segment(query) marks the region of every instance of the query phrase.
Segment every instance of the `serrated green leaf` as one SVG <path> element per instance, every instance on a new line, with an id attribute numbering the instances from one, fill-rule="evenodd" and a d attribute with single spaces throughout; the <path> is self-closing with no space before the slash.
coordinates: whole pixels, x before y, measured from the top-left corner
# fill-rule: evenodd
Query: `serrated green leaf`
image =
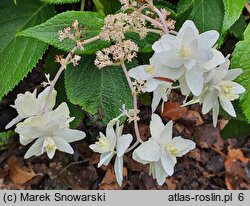
<path id="1" fill-rule="evenodd" d="M 225 13 L 224 18 L 222 29 L 222 33 L 225 33 L 236 21 L 240 16 L 240 15 L 242 12 L 242 10 L 244 7 L 245 0 L 236 0 L 238 1 L 232 0 L 223 0 L 225 9 Z"/>
<path id="2" fill-rule="evenodd" d="M 119 108 L 120 109 L 124 103 L 127 108 L 132 108 L 132 101 L 131 92 L 129 88 L 125 77 L 121 68 L 117 67 L 112 67 L 104 68 L 100 70 L 94 65 L 95 56 L 83 56 L 78 66 L 73 68 L 66 69 L 65 74 L 65 83 L 67 95 L 70 101 L 74 104 L 79 105 L 86 111 L 94 115 L 101 114 L 103 124 L 106 124 L 112 119 L 120 114 Z"/>
<path id="3" fill-rule="evenodd" d="M 224 128 L 221 132 L 221 136 L 223 139 L 230 138 L 242 138 L 248 136 L 250 133 L 250 124 L 246 123 L 248 122 L 240 121 L 235 119 L 231 119 Z"/>
<path id="4" fill-rule="evenodd" d="M 83 33 L 83 39 L 88 39 L 97 35 L 98 35 L 104 22 L 103 16 L 97 13 L 92 12 L 72 11 L 67 11 L 69 12 L 64 12 L 57 15 L 50 19 L 44 23 L 28 29 L 21 32 L 17 35 L 36 38 L 37 39 L 52 45 L 57 48 L 65 51 L 69 51 L 75 46 L 75 42 L 69 39 L 66 39 L 62 41 L 59 41 L 58 36 L 58 31 L 70 26 L 74 20 L 78 20 L 80 26 L 84 26 Z M 110 45 L 106 42 L 101 40 L 97 40 L 93 42 L 84 46 L 84 51 L 77 50 L 77 53 L 84 54 L 89 54 L 94 53 L 98 50 Z"/>
<path id="5" fill-rule="evenodd" d="M 70 3 L 74 3 L 82 1 L 80 0 L 42 0 L 42 2 L 54 4 L 59 4 Z"/>
<path id="6" fill-rule="evenodd" d="M 193 6 L 195 0 L 180 0 L 177 5 L 177 11 L 178 15 L 179 15 L 185 12 Z"/>
<path id="7" fill-rule="evenodd" d="M 233 57 L 231 63 L 231 67 L 234 68 L 239 68 L 243 69 L 243 74 L 242 74 L 237 78 L 237 82 L 241 84 L 241 85 L 245 87 L 246 91 L 242 96 L 240 100 L 240 101 L 243 111 L 247 118 L 249 123 L 250 123 L 250 73 L 250 26 L 249 24 L 244 33 L 244 40 L 237 43 L 234 51 L 232 55 Z"/>
<path id="8" fill-rule="evenodd" d="M 38 0 L 28 1 L 30 0 L 18 0 L 16 6 L 13 1 L 5 0 L 0 0 L 0 60 L 1 64 L 0 75 L 0 80 L 1 84 L 0 91 L 0 99 L 15 86 L 18 82 L 24 78 L 42 56 L 48 45 L 44 43 L 37 40 L 24 37 L 15 37 L 16 33 L 22 30 L 40 23 L 46 20 L 54 14 L 53 7 L 43 4 Z"/>
<path id="9" fill-rule="evenodd" d="M 182 6 L 179 5 L 179 9 L 181 13 L 178 14 L 177 19 L 177 25 L 176 23 L 177 28 L 180 28 L 184 21 L 188 19 L 193 20 L 200 32 L 203 32 L 209 30 L 214 30 L 221 31 L 222 26 L 224 17 L 224 11 L 223 0 L 196 0 L 192 1 L 186 0 L 187 1 L 182 0 Z M 188 8 L 189 9 L 185 9 L 185 4 L 187 4 Z"/>

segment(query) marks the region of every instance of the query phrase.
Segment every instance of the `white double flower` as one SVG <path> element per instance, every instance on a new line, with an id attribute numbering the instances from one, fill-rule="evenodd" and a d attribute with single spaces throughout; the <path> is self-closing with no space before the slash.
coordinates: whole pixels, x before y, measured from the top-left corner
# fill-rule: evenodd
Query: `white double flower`
<path id="1" fill-rule="evenodd" d="M 154 179 L 155 177 L 158 184 L 161 185 L 165 182 L 165 178 L 170 175 L 172 175 L 174 171 L 174 167 L 177 161 L 176 157 L 180 157 L 187 153 L 191 150 L 195 148 L 195 144 L 192 140 L 185 139 L 179 136 L 172 139 L 173 122 L 169 120 L 168 124 L 164 125 L 160 117 L 156 114 L 152 114 L 150 125 L 151 136 L 148 141 L 141 144 L 133 153 L 133 159 L 143 164 L 150 164 L 150 172 Z"/>
<path id="2" fill-rule="evenodd" d="M 126 134 L 122 135 L 123 125 L 119 127 L 119 121 L 116 117 L 116 119 L 110 121 L 106 129 L 106 136 L 102 133 L 100 131 L 100 136 L 98 141 L 96 143 L 89 146 L 92 150 L 96 152 L 101 154 L 100 156 L 100 160 L 98 166 L 99 167 L 102 165 L 108 165 L 114 155 L 116 154 L 115 164 L 114 165 L 114 169 L 117 181 L 120 186 L 122 185 L 123 175 L 123 156 L 125 152 L 128 148 L 133 138 L 131 134 Z M 113 127 L 116 122 L 116 132 Z"/>

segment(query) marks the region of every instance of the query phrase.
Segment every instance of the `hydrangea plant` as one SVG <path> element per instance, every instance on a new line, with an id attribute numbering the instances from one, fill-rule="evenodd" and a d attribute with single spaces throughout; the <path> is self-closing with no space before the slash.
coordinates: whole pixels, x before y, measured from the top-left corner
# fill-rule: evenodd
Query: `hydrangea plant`
<path id="1" fill-rule="evenodd" d="M 250 111 L 246 106 L 249 102 L 249 96 L 246 90 L 250 85 L 242 77 L 239 82 L 234 80 L 250 67 L 237 62 L 240 55 L 246 63 L 250 64 L 247 54 L 243 50 L 245 42 L 237 44 L 233 59 L 233 69 L 229 69 L 230 65 L 229 56 L 225 57 L 219 49 L 227 32 L 239 17 L 244 4 L 232 1 L 229 5 L 225 5 L 225 18 L 220 25 L 211 26 L 206 20 L 199 18 L 199 13 L 188 17 L 184 15 L 183 6 L 186 1 L 179 1 L 176 12 L 152 0 L 120 0 L 120 10 L 115 14 L 109 14 L 105 17 L 101 14 L 93 12 L 77 11 L 71 11 L 60 13 L 53 17 L 53 7 L 49 5 L 39 8 L 44 4 L 37 0 L 31 3 L 37 3 L 38 8 L 34 7 L 44 17 L 23 27 L 21 23 L 27 21 L 26 17 L 21 16 L 19 28 L 13 29 L 10 21 L 0 21 L 0 25 L 12 29 L 13 39 L 8 40 L 4 39 L 0 51 L 0 59 L 5 67 L 13 71 L 0 74 L 9 81 L 4 81 L 0 94 L 1 98 L 9 91 L 26 75 L 49 45 L 67 52 L 66 56 L 57 54 L 54 61 L 60 64 L 53 79 L 46 75 L 47 81 L 41 85 L 45 88 L 37 95 L 37 88 L 32 93 L 28 91 L 23 94 L 18 94 L 13 107 L 18 113 L 17 117 L 6 125 L 6 129 L 15 128 L 22 145 L 32 144 L 23 158 L 28 158 L 46 153 L 50 159 L 54 157 L 56 150 L 73 154 L 73 149 L 69 143 L 87 138 L 85 132 L 70 128 L 70 123 L 75 119 L 70 117 L 69 102 L 63 102 L 55 109 L 57 92 L 55 88 L 62 73 L 65 72 L 65 86 L 68 99 L 71 103 L 80 105 L 83 109 L 93 115 L 97 115 L 103 124 L 107 125 L 105 135 L 101 132 L 95 143 L 88 146 L 95 152 L 100 153 L 100 160 L 98 166 L 111 164 L 114 156 L 114 170 L 118 185 L 122 185 L 124 155 L 132 153 L 133 160 L 148 165 L 149 172 L 159 185 L 164 184 L 166 177 L 173 175 L 176 161 L 195 147 L 195 141 L 179 136 L 172 138 L 174 121 L 169 121 L 164 123 L 157 113 L 163 110 L 164 103 L 168 101 L 173 90 L 178 90 L 184 96 L 182 107 L 197 103 L 201 105 L 203 115 L 211 112 L 214 127 L 216 127 L 219 114 L 220 106 L 232 117 L 237 117 L 232 101 L 241 98 L 241 105 L 249 121 Z M 138 108 L 138 97 L 143 93 L 151 93 L 152 97 L 151 108 L 150 137 L 146 141 L 142 140 L 138 124 L 141 114 Z M 12 73 L 18 69 L 10 61 L 6 62 L 3 57 L 4 53 L 11 57 L 11 53 L 18 48 L 24 48 L 24 52 L 32 53 L 29 48 L 24 45 L 29 43 L 38 49 L 24 67 L 24 57 L 19 56 L 13 61 L 25 71 L 18 71 L 16 77 Z M 0 9 L 3 4 L 12 9 L 25 7 L 30 0 L 18 1 L 16 6 L 12 1 L 4 0 L 0 4 Z M 134 135 L 123 132 L 124 119 L 133 124 L 134 128 Z M 226 19 L 232 8 L 232 4 L 237 10 L 237 15 Z M 145 61 L 137 61 L 137 57 L 146 51 L 147 57 Z M 249 41 L 250 32 L 249 25 L 245 32 L 245 41 Z M 193 14 L 195 5 L 185 4 Z M 59 1 L 46 0 L 50 3 L 66 3 L 63 0 Z M 9 47 L 9 41 L 13 44 L 12 51 Z M 156 110 L 161 103 L 161 110 Z M 211 0 L 206 4 L 213 4 Z"/>

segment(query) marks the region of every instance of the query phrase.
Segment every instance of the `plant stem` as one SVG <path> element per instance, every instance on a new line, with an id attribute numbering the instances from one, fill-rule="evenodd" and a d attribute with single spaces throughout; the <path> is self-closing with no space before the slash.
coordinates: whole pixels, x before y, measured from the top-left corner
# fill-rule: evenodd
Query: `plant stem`
<path id="1" fill-rule="evenodd" d="M 126 67 L 123 61 L 121 64 L 123 71 L 125 75 L 130 88 L 132 93 L 133 98 L 134 110 L 134 116 L 136 117 L 138 108 L 137 107 L 137 95 L 135 91 L 134 90 L 132 82 L 130 78 Z M 139 130 L 138 125 L 137 119 L 135 118 L 134 119 L 134 128 L 137 140 L 137 142 L 141 142 L 142 143 L 143 141 L 141 139 Z"/>
<path id="2" fill-rule="evenodd" d="M 67 64 L 72 57 L 74 53 L 78 47 L 76 46 L 75 45 L 71 51 L 70 51 L 66 57 L 66 59 L 64 61 L 64 65 L 61 65 L 61 66 L 56 74 L 56 76 L 54 78 L 51 82 L 50 89 L 48 95 L 47 100 L 43 109 L 43 112 L 47 112 L 48 108 L 48 106 L 50 99 L 52 95 L 53 90 L 55 86 L 55 85 L 64 69 L 65 69 Z"/>
<path id="3" fill-rule="evenodd" d="M 155 29 L 147 28 L 147 32 L 155 33 L 158 34 L 162 34 L 162 30 Z"/>
<path id="4" fill-rule="evenodd" d="M 140 17 L 148 21 L 153 25 L 159 27 L 157 28 L 163 29 L 163 25 L 156 20 L 146 15 L 142 14 L 140 14 Z"/>
<path id="5" fill-rule="evenodd" d="M 160 10 L 153 5 L 151 4 L 149 4 L 149 6 L 153 11 L 157 13 L 161 21 L 163 28 L 163 30 L 165 34 L 169 33 L 169 32 L 166 22 L 164 15 L 162 14 Z"/>
<path id="6" fill-rule="evenodd" d="M 81 4 L 80 11 L 84 11 L 85 4 L 85 0 L 81 0 Z"/>
<path id="7" fill-rule="evenodd" d="M 48 106 L 50 99 L 52 95 L 53 90 L 55 86 L 55 85 L 64 69 L 66 69 L 66 67 L 76 50 L 77 50 L 78 46 L 74 46 L 70 52 L 69 52 L 64 61 L 64 64 L 62 64 L 55 76 L 53 80 L 51 81 L 50 88 L 48 95 L 47 100 L 43 109 L 42 113 L 43 113 L 47 112 L 48 108 Z M 90 43 L 99 39 L 100 39 L 100 36 L 98 35 L 91 38 L 84 40 L 83 41 L 82 45 L 84 45 Z"/>
<path id="8" fill-rule="evenodd" d="M 250 6 L 247 1 L 246 3 L 245 1 L 245 5 L 244 5 L 248 12 L 249 14 L 250 12 Z"/>

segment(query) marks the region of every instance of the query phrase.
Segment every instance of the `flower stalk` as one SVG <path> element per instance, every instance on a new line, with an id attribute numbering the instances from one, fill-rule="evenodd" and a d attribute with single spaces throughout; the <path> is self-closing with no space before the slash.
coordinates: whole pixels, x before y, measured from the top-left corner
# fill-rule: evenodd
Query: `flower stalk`
<path id="1" fill-rule="evenodd" d="M 132 93 L 133 98 L 134 110 L 135 114 L 133 115 L 136 117 L 137 116 L 136 111 L 138 110 L 137 105 L 137 94 L 134 90 L 134 88 L 132 82 L 130 78 L 125 64 L 123 60 L 121 63 L 121 64 L 123 71 L 125 75 L 130 88 Z M 137 140 L 138 143 L 137 144 L 140 142 L 142 143 L 143 141 L 141 140 L 138 124 L 137 120 L 138 119 L 134 118 L 134 128 Z"/>

